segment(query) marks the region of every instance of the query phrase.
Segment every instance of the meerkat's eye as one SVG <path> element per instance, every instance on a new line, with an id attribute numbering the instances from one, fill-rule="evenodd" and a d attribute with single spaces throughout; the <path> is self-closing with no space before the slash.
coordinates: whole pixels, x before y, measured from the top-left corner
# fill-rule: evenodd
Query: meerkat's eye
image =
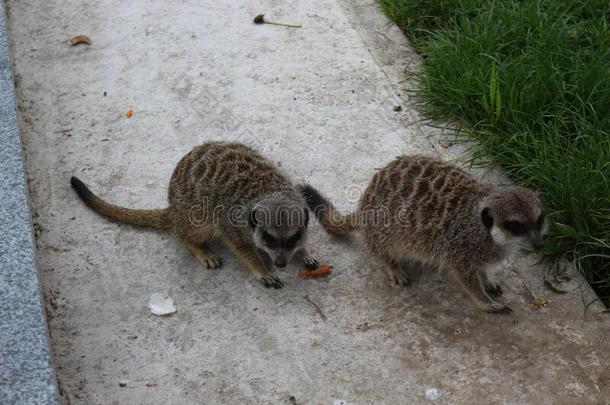
<path id="1" fill-rule="evenodd" d="M 294 234 L 294 235 L 287 239 L 286 244 L 285 242 L 285 247 L 289 249 L 293 249 L 296 245 L 297 242 L 301 239 L 302 233 L 301 230 Z"/>
<path id="2" fill-rule="evenodd" d="M 508 221 L 506 222 L 505 222 L 503 227 L 507 230 L 514 235 L 525 235 L 527 232 L 527 228 L 522 224 L 518 222 L 514 221 Z"/>
<path id="3" fill-rule="evenodd" d="M 264 241 L 266 246 L 270 248 L 273 248 L 278 246 L 278 242 L 274 237 L 267 233 L 268 232 L 263 231 L 262 234 L 263 241 Z"/>
<path id="4" fill-rule="evenodd" d="M 541 229 L 544 223 L 545 217 L 545 212 L 541 213 L 536 222 L 536 225 L 538 229 Z"/>

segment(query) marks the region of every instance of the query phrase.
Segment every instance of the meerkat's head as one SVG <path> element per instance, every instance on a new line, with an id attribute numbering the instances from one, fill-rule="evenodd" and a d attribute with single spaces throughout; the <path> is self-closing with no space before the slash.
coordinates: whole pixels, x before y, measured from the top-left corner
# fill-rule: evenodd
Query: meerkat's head
<path id="1" fill-rule="evenodd" d="M 255 245 L 260 249 L 266 252 L 275 266 L 282 268 L 286 266 L 297 251 L 304 247 L 306 242 L 309 214 L 304 202 L 285 196 L 277 194 L 272 194 L 257 202 L 250 212 L 249 221 Z"/>
<path id="2" fill-rule="evenodd" d="M 506 187 L 494 191 L 481 202 L 481 220 L 490 233 L 495 243 L 505 249 L 508 253 L 520 249 L 531 249 L 538 250 L 542 248 L 544 244 L 543 237 L 547 229 L 546 219 L 541 202 L 537 193 L 524 187 Z"/>

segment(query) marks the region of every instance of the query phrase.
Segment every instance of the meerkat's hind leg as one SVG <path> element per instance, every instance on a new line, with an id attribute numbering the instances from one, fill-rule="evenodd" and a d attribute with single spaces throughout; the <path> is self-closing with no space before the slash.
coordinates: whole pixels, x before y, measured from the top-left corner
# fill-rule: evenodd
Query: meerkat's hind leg
<path id="1" fill-rule="evenodd" d="M 207 247 L 207 243 L 195 244 L 187 241 L 186 243 L 187 247 L 190 252 L 195 258 L 197 260 L 204 265 L 209 269 L 213 269 L 221 267 L 222 263 L 222 258 L 214 253 Z"/>
<path id="2" fill-rule="evenodd" d="M 388 253 L 380 256 L 384 263 L 384 270 L 390 281 L 397 285 L 404 286 L 409 286 L 411 283 L 411 278 L 409 277 L 408 270 L 406 269 L 392 257 Z"/>
<path id="3" fill-rule="evenodd" d="M 454 269 L 454 273 L 467 294 L 471 297 L 474 303 L 482 310 L 489 313 L 508 314 L 512 312 L 511 308 L 493 300 L 488 296 L 484 289 L 479 270 L 463 269 Z"/>
<path id="4" fill-rule="evenodd" d="M 480 275 L 481 281 L 486 292 L 492 297 L 498 297 L 502 295 L 503 291 L 500 285 L 499 284 L 495 284 L 490 281 L 485 270 L 481 270 Z"/>
<path id="5" fill-rule="evenodd" d="M 302 247 L 298 252 L 298 256 L 304 263 L 306 268 L 309 269 L 315 269 L 319 267 L 319 263 L 317 259 L 314 258 L 306 247 Z"/>
<path id="6" fill-rule="evenodd" d="M 209 249 L 208 243 L 215 235 L 215 228 L 211 225 L 203 225 L 185 235 L 182 235 L 182 238 L 186 244 L 189 251 L 197 260 L 209 269 L 214 269 L 220 267 L 222 264 L 222 258 Z"/>
<path id="7" fill-rule="evenodd" d="M 404 253 L 401 253 L 396 260 L 396 262 L 399 266 L 402 272 L 413 282 L 425 273 L 432 269 L 434 271 L 434 266 L 430 264 L 425 263 L 416 258 Z"/>

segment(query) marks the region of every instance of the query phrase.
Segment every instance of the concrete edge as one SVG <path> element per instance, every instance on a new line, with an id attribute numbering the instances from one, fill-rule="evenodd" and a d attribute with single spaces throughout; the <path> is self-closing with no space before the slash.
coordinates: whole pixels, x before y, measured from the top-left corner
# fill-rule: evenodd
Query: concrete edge
<path id="1" fill-rule="evenodd" d="M 7 31 L 5 4 L 0 0 L 0 171 L 2 175 L 0 181 L 0 265 L 0 298 L 2 302 L 0 314 L 0 388 L 0 404 L 59 404 L 58 390 L 53 366 L 45 313 L 38 275 L 37 261 L 28 196 L 27 185 L 16 111 L 16 101 Z"/>

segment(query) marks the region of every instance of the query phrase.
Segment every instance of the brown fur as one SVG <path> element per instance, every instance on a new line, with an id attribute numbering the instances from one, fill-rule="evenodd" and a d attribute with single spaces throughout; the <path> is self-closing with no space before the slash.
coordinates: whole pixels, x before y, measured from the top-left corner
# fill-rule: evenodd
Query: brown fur
<path id="1" fill-rule="evenodd" d="M 88 207 L 102 215 L 122 223 L 136 226 L 149 227 L 156 229 L 170 229 L 172 226 L 167 209 L 153 209 L 149 210 L 139 209 L 130 209 L 122 207 L 106 202 L 92 193 L 82 181 L 75 177 L 71 177 L 71 184 L 79 196 L 85 203 Z"/>
<path id="2" fill-rule="evenodd" d="M 93 195 L 79 179 L 71 178 L 72 185 L 86 204 L 97 212 L 115 220 L 129 224 L 164 229 L 172 229 L 179 239 L 184 241 L 192 255 L 209 268 L 220 267 L 222 260 L 206 246 L 211 239 L 220 238 L 238 257 L 255 278 L 268 287 L 282 288 L 282 282 L 272 275 L 269 260 L 258 247 L 261 232 L 267 231 L 281 241 L 297 232 L 300 237 L 295 248 L 299 256 L 309 264 L 315 263 L 304 245 L 307 225 L 307 209 L 301 193 L 295 189 L 290 181 L 270 162 L 249 147 L 235 143 L 211 142 L 196 147 L 181 159 L 174 171 L 169 185 L 168 208 L 156 210 L 131 210 L 111 204 Z M 276 264 L 281 260 L 283 267 L 293 254 L 284 250 L 277 255 Z M 296 215 L 290 218 L 277 214 L 285 208 Z M 257 219 L 254 214 L 256 210 L 271 214 Z"/>
<path id="3" fill-rule="evenodd" d="M 340 215 L 328 201 L 310 186 L 301 187 L 305 197 L 326 230 L 333 234 L 343 234 L 355 229 L 360 230 L 369 249 L 385 263 L 386 272 L 396 284 L 406 285 L 410 283 L 407 272 L 409 265 L 421 263 L 449 270 L 455 274 L 465 290 L 479 307 L 485 311 L 507 313 L 510 309 L 490 298 L 501 293 L 501 288 L 488 282 L 486 271 L 490 266 L 498 263 L 509 253 L 513 245 L 540 245 L 542 225 L 537 223 L 542 214 L 541 204 L 535 193 L 520 186 L 496 189 L 477 181 L 458 168 L 441 161 L 422 156 L 401 156 L 376 173 L 361 198 L 355 213 Z M 517 221 L 527 228 L 527 235 L 516 237 L 503 228 L 508 221 Z"/>

